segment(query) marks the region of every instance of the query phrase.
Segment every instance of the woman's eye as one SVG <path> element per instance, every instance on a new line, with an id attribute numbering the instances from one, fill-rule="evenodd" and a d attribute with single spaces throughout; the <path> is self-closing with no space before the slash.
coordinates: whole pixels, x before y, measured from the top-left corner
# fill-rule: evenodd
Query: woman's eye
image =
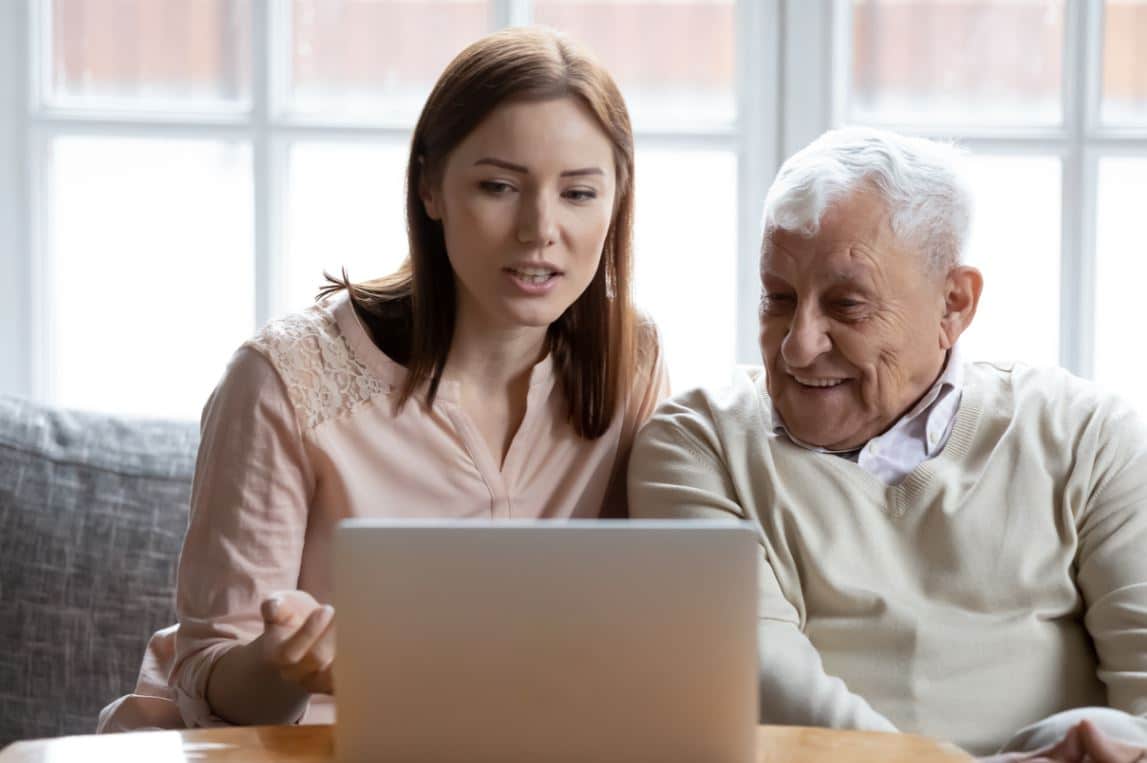
<path id="1" fill-rule="evenodd" d="M 588 201 L 597 198 L 597 192 L 592 189 L 568 189 L 563 195 L 567 198 L 574 201 Z"/>
<path id="2" fill-rule="evenodd" d="M 501 181 L 496 181 L 486 180 L 479 183 L 481 189 L 488 193 L 496 195 L 502 195 L 513 190 L 513 186 L 508 183 Z"/>

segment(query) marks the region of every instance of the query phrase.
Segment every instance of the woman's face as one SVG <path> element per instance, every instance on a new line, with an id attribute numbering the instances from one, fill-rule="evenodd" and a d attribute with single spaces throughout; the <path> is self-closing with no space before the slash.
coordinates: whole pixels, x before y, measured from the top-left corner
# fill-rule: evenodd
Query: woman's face
<path id="1" fill-rule="evenodd" d="M 442 223 L 448 257 L 454 272 L 458 302 L 458 319 L 495 329 L 548 326 L 560 316 L 588 286 L 597 270 L 614 209 L 615 171 L 612 144 L 587 108 L 573 97 L 550 100 L 506 103 L 497 108 L 448 155 L 438 186 L 420 189 L 427 215 Z"/>

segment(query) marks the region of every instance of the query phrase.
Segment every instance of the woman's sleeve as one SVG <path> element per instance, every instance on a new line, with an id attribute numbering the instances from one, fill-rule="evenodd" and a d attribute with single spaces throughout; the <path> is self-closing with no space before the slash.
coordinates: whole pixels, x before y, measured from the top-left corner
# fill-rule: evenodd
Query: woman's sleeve
<path id="1" fill-rule="evenodd" d="M 207 680 L 216 661 L 225 651 L 256 638 L 262 631 L 260 601 L 272 591 L 297 588 L 309 506 L 314 482 L 294 410 L 284 384 L 269 360 L 250 346 L 237 352 L 203 412 L 201 440 L 192 491 L 188 531 L 180 557 L 176 593 L 178 624 L 174 662 L 169 681 L 188 727 L 221 724 L 206 702 Z"/>

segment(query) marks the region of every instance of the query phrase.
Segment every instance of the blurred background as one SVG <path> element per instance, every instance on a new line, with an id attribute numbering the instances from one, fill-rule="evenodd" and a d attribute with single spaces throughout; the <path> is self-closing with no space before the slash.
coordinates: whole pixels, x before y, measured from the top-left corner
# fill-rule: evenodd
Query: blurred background
<path id="1" fill-rule="evenodd" d="M 234 349 L 269 319 L 310 303 L 326 268 L 362 280 L 392 271 L 404 257 L 403 173 L 410 132 L 428 90 L 449 59 L 471 40 L 502 26 L 535 23 L 562 29 L 594 49 L 616 77 L 629 103 L 637 134 L 637 300 L 660 324 L 675 389 L 723 382 L 736 363 L 756 363 L 757 252 L 763 196 L 780 162 L 825 129 L 842 124 L 871 124 L 958 142 L 966 148 L 978 206 L 968 260 L 985 271 L 986 287 L 979 316 L 964 342 L 973 357 L 1062 365 L 1130 396 L 1147 414 L 1147 358 L 1140 348 L 1141 308 L 1147 301 L 1147 0 L 4 0 L 0 10 L 0 390 L 68 406 L 129 414 L 195 418 Z"/>

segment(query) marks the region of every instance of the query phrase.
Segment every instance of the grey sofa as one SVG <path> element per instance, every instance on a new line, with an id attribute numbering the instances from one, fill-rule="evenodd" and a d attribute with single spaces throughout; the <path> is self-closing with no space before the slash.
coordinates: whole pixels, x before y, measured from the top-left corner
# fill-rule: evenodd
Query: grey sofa
<path id="1" fill-rule="evenodd" d="M 99 710 L 112 699 L 132 689 L 149 634 L 173 621 L 174 570 L 184 531 L 199 428 L 192 422 L 135 420 L 65 411 L 0 395 L 0 748 L 21 739 L 93 732 Z"/>

